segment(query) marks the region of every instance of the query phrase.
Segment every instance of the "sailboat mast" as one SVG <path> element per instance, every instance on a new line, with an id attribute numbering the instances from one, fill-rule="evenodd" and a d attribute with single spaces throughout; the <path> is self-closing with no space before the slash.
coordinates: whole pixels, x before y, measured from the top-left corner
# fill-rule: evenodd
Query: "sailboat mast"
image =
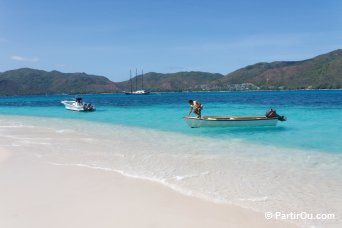
<path id="1" fill-rule="evenodd" d="M 133 90 L 132 82 L 131 73 L 131 69 L 130 71 L 130 84 L 131 94 Z"/>
<path id="2" fill-rule="evenodd" d="M 136 70 L 136 90 L 138 90 L 137 83 L 138 83 L 137 78 L 137 67 Z"/>
<path id="3" fill-rule="evenodd" d="M 144 87 L 143 84 L 143 69 L 142 71 L 142 91 Z"/>

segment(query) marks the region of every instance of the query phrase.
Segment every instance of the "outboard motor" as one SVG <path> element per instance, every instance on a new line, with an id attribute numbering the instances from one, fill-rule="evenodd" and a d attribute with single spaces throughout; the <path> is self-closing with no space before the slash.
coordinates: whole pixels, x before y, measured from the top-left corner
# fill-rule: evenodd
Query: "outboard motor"
<path id="1" fill-rule="evenodd" d="M 85 103 L 83 107 L 85 111 L 94 111 L 95 109 L 95 107 L 90 103 Z"/>
<path id="2" fill-rule="evenodd" d="M 270 109 L 270 110 L 265 113 L 267 114 L 265 114 L 267 118 L 276 118 L 280 121 L 286 121 L 286 118 L 283 116 L 278 115 L 276 112 L 276 110 Z"/>

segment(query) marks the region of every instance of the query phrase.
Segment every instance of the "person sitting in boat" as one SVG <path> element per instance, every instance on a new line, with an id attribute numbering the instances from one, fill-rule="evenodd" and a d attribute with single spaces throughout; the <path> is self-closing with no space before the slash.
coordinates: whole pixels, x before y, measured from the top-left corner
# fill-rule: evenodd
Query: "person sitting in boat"
<path id="1" fill-rule="evenodd" d="M 266 113 L 266 117 L 269 118 L 278 118 L 279 121 L 286 121 L 286 117 L 278 115 L 276 111 L 276 110 L 271 109 L 267 112 Z"/>
<path id="2" fill-rule="evenodd" d="M 80 105 L 78 106 L 82 105 L 82 98 L 76 98 L 76 101 L 77 105 Z"/>
<path id="3" fill-rule="evenodd" d="M 194 112 L 197 116 L 199 118 L 201 118 L 201 112 L 203 108 L 203 105 L 198 101 L 193 100 L 189 100 L 190 108 L 189 117 L 193 110 Z"/>

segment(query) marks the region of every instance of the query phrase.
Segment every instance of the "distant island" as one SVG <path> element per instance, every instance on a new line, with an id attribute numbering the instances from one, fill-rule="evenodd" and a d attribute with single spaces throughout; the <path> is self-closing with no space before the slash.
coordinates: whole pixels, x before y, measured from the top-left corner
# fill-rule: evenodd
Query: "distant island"
<path id="1" fill-rule="evenodd" d="M 151 72 L 144 75 L 144 87 L 152 92 L 191 91 L 234 91 L 257 90 L 274 90 L 297 89 L 342 89 L 342 49 L 337 50 L 309 59 L 301 61 L 280 61 L 268 63 L 259 63 L 239 69 L 226 75 L 216 73 L 198 72 L 195 71 L 164 74 Z M 0 96 L 27 95 L 77 94 L 94 93 L 117 93 L 130 90 L 130 81 L 114 82 L 103 76 L 91 75 L 84 73 L 62 73 L 58 71 L 46 71 L 27 68 L 21 68 L 0 73 Z"/>
<path id="2" fill-rule="evenodd" d="M 89 75 L 85 73 L 63 73 L 56 71 L 46 72 L 48 71 L 38 70 L 27 68 L 20 68 L 22 69 L 13 70 L 0 73 L 0 95 L 4 96 L 19 95 L 41 95 L 64 94 L 74 94 L 97 93 L 101 93 L 114 92 L 119 90 L 116 84 L 105 77 L 101 76 Z"/>

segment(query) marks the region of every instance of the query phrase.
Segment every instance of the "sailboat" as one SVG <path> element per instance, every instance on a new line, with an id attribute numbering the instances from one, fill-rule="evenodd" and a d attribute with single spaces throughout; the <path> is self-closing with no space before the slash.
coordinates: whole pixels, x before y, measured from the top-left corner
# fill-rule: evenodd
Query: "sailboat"
<path id="1" fill-rule="evenodd" d="M 142 79 L 142 89 L 140 90 L 138 90 L 138 83 L 137 68 L 136 71 L 136 78 L 135 76 L 136 82 L 136 89 L 137 90 L 133 91 L 132 79 L 131 74 L 131 70 L 130 73 L 130 85 L 131 89 L 130 92 L 125 92 L 126 95 L 146 95 L 150 94 L 150 92 L 143 89 L 143 70 L 142 73 L 141 77 Z"/>

